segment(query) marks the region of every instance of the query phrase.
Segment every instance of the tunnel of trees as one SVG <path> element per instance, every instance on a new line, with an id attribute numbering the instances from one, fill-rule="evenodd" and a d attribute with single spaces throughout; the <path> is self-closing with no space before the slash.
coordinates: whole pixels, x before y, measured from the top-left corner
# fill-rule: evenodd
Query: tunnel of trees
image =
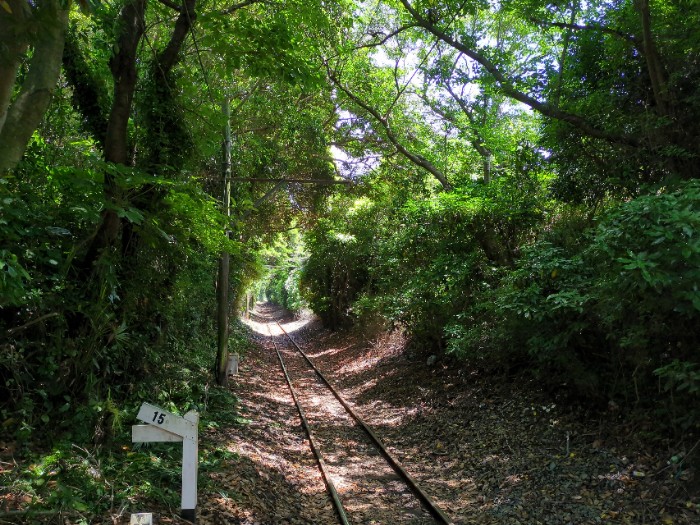
<path id="1" fill-rule="evenodd" d="M 333 330 L 377 322 L 407 332 L 414 347 L 449 357 L 455 365 L 508 374 L 531 374 L 549 388 L 588 402 L 654 410 L 663 432 L 685 433 L 700 426 L 700 182 L 700 3 L 696 0 L 627 0 L 561 1 L 411 0 L 306 2 L 299 0 L 121 0 L 110 3 L 97 0 L 0 0 L 0 422 L 3 434 L 27 443 L 42 438 L 47 428 L 78 441 L 109 440 L 123 414 L 146 399 L 174 405 L 202 398 L 217 352 L 217 274 L 222 253 L 229 257 L 228 314 L 233 323 L 250 292 L 295 309 L 309 307 Z M 234 326 L 229 346 L 245 344 Z"/>

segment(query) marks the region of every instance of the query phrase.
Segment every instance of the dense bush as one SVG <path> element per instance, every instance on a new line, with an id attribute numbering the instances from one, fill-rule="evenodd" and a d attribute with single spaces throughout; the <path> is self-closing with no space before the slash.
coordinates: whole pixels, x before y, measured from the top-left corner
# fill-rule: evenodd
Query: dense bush
<path id="1" fill-rule="evenodd" d="M 267 270 L 255 284 L 254 291 L 257 298 L 278 304 L 291 311 L 299 311 L 307 306 L 305 301 L 301 295 L 299 284 L 300 274 L 300 265 L 306 256 L 303 245 L 300 240 L 298 232 L 292 230 L 276 237 L 275 241 L 261 251 L 260 258 L 265 264 Z"/>
<path id="2" fill-rule="evenodd" d="M 193 184 L 168 181 L 127 169 L 114 172 L 125 193 L 147 182 L 163 194 L 159 205 L 144 210 L 130 205 L 116 211 L 131 228 L 130 246 L 116 246 L 104 252 L 90 269 L 81 268 L 79 262 L 105 204 L 102 192 L 102 170 L 113 169 L 93 159 L 76 168 L 48 166 L 43 159 L 52 157 L 53 149 L 40 141 L 34 144 L 17 176 L 5 176 L 0 182 L 0 284 L 0 416 L 5 423 L 4 429 L 25 440 L 35 435 L 35 430 L 48 425 L 69 431 L 79 442 L 109 430 L 104 409 L 107 398 L 119 403 L 137 394 L 138 386 L 162 375 L 164 363 L 177 363 L 192 352 L 205 352 L 213 356 L 216 258 L 224 246 L 233 253 L 233 266 L 243 276 L 248 266 L 236 244 L 223 237 L 223 219 L 213 200 Z"/>
<path id="3" fill-rule="evenodd" d="M 300 269 L 293 265 L 294 261 L 289 261 L 289 263 L 284 265 L 275 266 L 266 280 L 266 283 L 261 294 L 264 298 L 289 310 L 295 312 L 301 310 L 306 304 L 301 295 L 299 285 L 300 273 Z"/>
<path id="4" fill-rule="evenodd" d="M 573 384 L 579 392 L 596 397 L 622 397 L 631 402 L 649 401 L 655 387 L 654 370 L 673 388 L 683 384 L 685 393 L 693 392 L 695 377 L 691 372 L 699 361 L 697 324 L 700 320 L 698 289 L 700 285 L 700 243 L 697 237 L 700 225 L 700 184 L 695 181 L 609 207 L 574 247 L 562 242 L 556 230 L 525 249 L 514 270 L 505 275 L 496 289 L 484 295 L 480 307 L 470 312 L 470 323 L 455 323 L 447 328 L 451 336 L 450 349 L 457 354 L 485 361 L 498 357 L 503 363 L 529 363 L 536 374 L 551 384 Z"/>
<path id="5" fill-rule="evenodd" d="M 700 306 L 700 183 L 694 181 L 650 191 L 626 202 L 611 202 L 594 217 L 588 209 L 545 201 L 545 191 L 535 177 L 514 174 L 485 185 L 478 182 L 433 197 L 396 199 L 394 195 L 355 200 L 352 204 L 336 205 L 330 217 L 319 222 L 305 238 L 310 254 L 303 268 L 302 286 L 312 307 L 334 326 L 365 320 L 375 314 L 403 327 L 417 346 L 442 349 L 481 368 L 530 372 L 544 384 L 605 402 L 610 399 L 631 404 L 652 402 L 661 390 L 672 393 L 676 408 L 688 422 L 699 417 L 678 406 L 690 406 L 700 390 L 697 347 Z"/>
<path id="6" fill-rule="evenodd" d="M 369 251 L 371 246 L 363 235 L 369 233 L 361 220 L 357 228 L 349 227 L 337 228 L 332 220 L 322 219 L 306 237 L 305 241 L 310 251 L 310 255 L 303 265 L 300 281 L 303 296 L 308 302 L 313 311 L 317 313 L 330 328 L 338 328 L 349 324 L 352 305 L 368 282 Z M 355 216 L 364 215 L 361 202 Z"/>
<path id="7" fill-rule="evenodd" d="M 475 293 L 490 282 L 500 267 L 511 266 L 522 238 L 543 213 L 540 184 L 535 177 L 523 173 L 510 178 L 501 178 L 488 185 L 474 181 L 451 192 L 421 199 L 405 195 L 399 201 L 392 191 L 376 199 L 360 198 L 348 206 L 338 205 L 329 219 L 322 220 L 305 236 L 310 255 L 303 269 L 302 284 L 312 307 L 335 327 L 375 312 L 404 327 L 417 343 L 441 348 L 444 342 L 443 327 L 472 304 Z"/>

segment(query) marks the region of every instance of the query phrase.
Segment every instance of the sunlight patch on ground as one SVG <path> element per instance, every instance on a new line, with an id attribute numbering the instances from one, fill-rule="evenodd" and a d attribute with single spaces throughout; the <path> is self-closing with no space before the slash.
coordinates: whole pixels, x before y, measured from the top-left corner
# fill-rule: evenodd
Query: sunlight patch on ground
<path id="1" fill-rule="evenodd" d="M 492 454 L 484 457 L 481 462 L 482 464 L 497 463 L 506 463 L 508 462 L 510 458 L 506 456 L 501 456 Z"/>
<path id="2" fill-rule="evenodd" d="M 338 371 L 338 373 L 343 374 L 356 374 L 369 369 L 373 367 L 383 359 L 383 356 L 371 357 L 366 357 L 366 355 L 363 359 L 352 361 L 342 367 Z"/>
<path id="3" fill-rule="evenodd" d="M 296 487 L 296 489 L 305 494 L 325 494 L 325 488 L 322 484 L 316 483 L 306 483 L 300 484 L 296 478 L 295 473 L 299 465 L 291 463 L 281 455 L 269 450 L 259 448 L 252 444 L 248 443 L 230 443 L 228 450 L 248 459 L 256 465 L 257 474 L 264 479 L 269 479 L 271 472 L 276 472 L 282 475 L 288 482 Z M 299 454 L 304 450 L 306 445 L 304 441 L 300 441 L 298 447 L 287 447 L 287 450 L 291 450 Z"/>
<path id="4" fill-rule="evenodd" d="M 259 397 L 271 402 L 273 402 L 282 405 L 288 404 L 288 392 L 283 392 L 278 395 L 262 393 L 254 397 Z"/>
<path id="5" fill-rule="evenodd" d="M 284 335 L 276 323 L 264 322 L 259 322 L 253 319 L 242 319 L 242 322 L 250 327 L 253 331 L 266 336 L 277 336 Z M 286 323 L 280 323 L 287 333 L 292 334 L 303 328 L 311 322 L 311 319 L 302 319 Z"/>
<path id="6" fill-rule="evenodd" d="M 282 326 L 287 333 L 291 334 L 302 329 L 311 322 L 311 319 L 302 319 L 287 323 L 281 323 Z"/>
<path id="7" fill-rule="evenodd" d="M 310 356 L 315 358 L 327 356 L 332 356 L 342 352 L 350 348 L 349 346 L 342 348 L 330 348 L 324 351 L 314 351 L 313 353 L 309 353 Z"/>
<path id="8" fill-rule="evenodd" d="M 393 408 L 389 404 L 379 401 L 375 401 L 371 403 L 363 405 L 362 409 L 365 414 L 382 414 L 381 420 L 375 417 L 371 418 L 372 424 L 379 425 L 386 427 L 396 427 L 404 423 L 408 413 L 413 412 L 414 414 L 416 410 L 408 411 L 402 407 L 400 408 Z"/>
<path id="9" fill-rule="evenodd" d="M 329 402 L 329 397 L 322 397 L 315 395 L 310 395 L 307 399 L 310 406 L 319 411 L 332 417 L 335 422 L 340 418 L 341 419 L 350 420 L 344 408 L 340 404 L 333 401 Z"/>

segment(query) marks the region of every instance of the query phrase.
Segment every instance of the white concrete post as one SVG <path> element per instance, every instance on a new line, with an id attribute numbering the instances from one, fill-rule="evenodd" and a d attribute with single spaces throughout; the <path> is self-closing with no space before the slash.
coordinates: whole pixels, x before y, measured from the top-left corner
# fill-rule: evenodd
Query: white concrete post
<path id="1" fill-rule="evenodd" d="M 185 437 L 183 441 L 182 485 L 181 506 L 181 516 L 195 524 L 196 515 L 197 497 L 198 461 L 198 441 L 196 433 L 193 437 Z M 194 411 L 189 411 L 184 415 L 184 419 L 191 422 L 196 430 L 199 420 L 199 414 Z"/>
<path id="2" fill-rule="evenodd" d="M 240 358 L 238 353 L 234 353 L 229 355 L 228 359 L 227 368 L 227 376 L 234 376 L 238 374 L 238 370 Z"/>
<path id="3" fill-rule="evenodd" d="M 132 442 L 183 442 L 181 509 L 181 516 L 194 524 L 196 517 L 198 458 L 198 430 L 199 414 L 195 411 L 189 411 L 182 417 L 168 412 L 159 407 L 145 402 L 140 408 L 137 418 L 147 424 L 132 426 Z"/>

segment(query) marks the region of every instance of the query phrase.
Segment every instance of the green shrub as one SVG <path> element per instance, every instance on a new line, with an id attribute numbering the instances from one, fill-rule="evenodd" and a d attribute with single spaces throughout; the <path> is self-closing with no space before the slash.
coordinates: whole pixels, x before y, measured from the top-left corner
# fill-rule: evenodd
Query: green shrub
<path id="1" fill-rule="evenodd" d="M 505 274 L 496 289 L 480 298 L 485 306 L 467 311 L 477 323 L 452 325 L 448 334 L 454 338 L 450 345 L 452 351 L 484 360 L 492 355 L 505 361 L 520 361 L 527 354 L 532 371 L 543 380 L 553 384 L 570 384 L 581 393 L 601 398 L 621 396 L 631 402 L 648 401 L 654 396 L 655 383 L 653 371 L 666 380 L 678 378 L 678 367 L 667 368 L 675 360 L 688 365 L 699 362 L 697 325 L 700 320 L 700 237 L 700 183 L 692 181 L 610 207 L 576 244 L 541 240 L 524 248 L 514 270 Z M 545 237 L 559 241 L 567 237 L 555 231 Z"/>

